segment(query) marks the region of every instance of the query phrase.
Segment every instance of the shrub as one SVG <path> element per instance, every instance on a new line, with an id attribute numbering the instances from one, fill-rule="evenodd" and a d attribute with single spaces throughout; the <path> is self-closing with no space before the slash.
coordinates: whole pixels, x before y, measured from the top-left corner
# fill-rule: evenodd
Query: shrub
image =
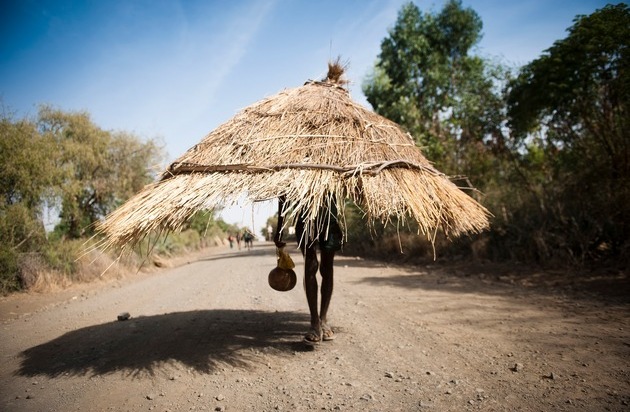
<path id="1" fill-rule="evenodd" d="M 18 275 L 18 254 L 13 250 L 3 246 L 0 250 L 0 294 L 5 295 L 8 293 L 16 291 L 20 289 L 20 283 Z"/>
<path id="2" fill-rule="evenodd" d="M 49 242 L 46 246 L 43 253 L 46 264 L 51 269 L 71 278 L 77 273 L 78 266 L 77 261 L 84 248 L 84 241 L 80 240 L 59 240 Z"/>

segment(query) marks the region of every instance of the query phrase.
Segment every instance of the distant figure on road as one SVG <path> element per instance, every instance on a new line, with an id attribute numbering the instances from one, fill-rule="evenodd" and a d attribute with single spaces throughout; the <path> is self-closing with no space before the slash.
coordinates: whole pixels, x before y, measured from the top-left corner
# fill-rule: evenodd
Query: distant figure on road
<path id="1" fill-rule="evenodd" d="M 322 208 L 316 222 L 311 222 L 311 233 L 304 233 L 307 226 L 303 213 L 299 213 L 295 228 L 298 244 L 303 255 L 305 264 L 304 281 L 305 289 L 311 320 L 310 330 L 304 335 L 304 342 L 311 344 L 317 344 L 322 341 L 329 341 L 335 338 L 334 332 L 327 323 L 327 315 L 333 291 L 333 271 L 335 253 L 341 249 L 342 241 L 342 232 L 339 226 L 337 215 L 337 207 L 333 200 L 330 205 L 330 209 Z M 278 222 L 274 238 L 275 245 L 279 248 L 287 244 L 282 241 L 283 213 L 285 209 L 285 198 L 281 196 L 279 200 L 278 217 Z M 318 313 L 318 285 L 317 276 L 318 269 L 322 277 L 321 292 L 321 306 Z M 321 265 L 317 258 L 317 245 L 320 249 Z"/>
<path id="2" fill-rule="evenodd" d="M 246 228 L 243 235 L 243 239 L 245 243 L 245 247 L 249 250 L 251 250 L 253 246 L 253 243 L 254 235 L 247 229 Z"/>

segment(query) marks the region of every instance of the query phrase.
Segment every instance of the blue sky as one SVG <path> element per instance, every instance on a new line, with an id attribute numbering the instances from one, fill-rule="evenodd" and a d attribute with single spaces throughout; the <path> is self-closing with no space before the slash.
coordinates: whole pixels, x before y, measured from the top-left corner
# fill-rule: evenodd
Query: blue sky
<path id="1" fill-rule="evenodd" d="M 186 1 L 132 0 L 69 1 L 65 0 L 0 0 L 0 98 L 5 110 L 15 112 L 17 117 L 37 115 L 37 105 L 46 103 L 67 111 L 82 110 L 89 112 L 94 122 L 104 129 L 133 132 L 142 139 L 157 138 L 164 143 L 169 160 L 173 160 L 244 107 L 284 89 L 300 86 L 308 79 L 318 79 L 325 75 L 327 61 L 339 55 L 349 63 L 348 76 L 352 98 L 368 107 L 360 86 L 378 55 L 381 41 L 395 22 L 399 9 L 409 0 L 190 0 Z M 482 18 L 484 36 L 476 51 L 483 56 L 494 57 L 512 65 L 522 65 L 536 58 L 555 41 L 564 38 L 576 15 L 589 14 L 609 2 L 595 0 L 463 0 L 463 5 L 474 9 Z M 231 223 L 251 224 L 252 208 L 248 206 L 228 208 L 222 216 Z M 444 0 L 416 1 L 422 11 L 439 11 Z M 255 209 L 256 227 L 262 226 L 266 215 L 272 213 L 273 205 Z"/>

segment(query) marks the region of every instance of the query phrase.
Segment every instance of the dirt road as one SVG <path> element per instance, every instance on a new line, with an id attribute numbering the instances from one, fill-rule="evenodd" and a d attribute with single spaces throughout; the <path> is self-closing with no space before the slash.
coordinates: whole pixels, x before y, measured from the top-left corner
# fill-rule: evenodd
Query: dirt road
<path id="1" fill-rule="evenodd" d="M 338 338 L 312 349 L 300 342 L 308 326 L 307 308 L 301 285 L 289 292 L 275 292 L 267 284 L 266 275 L 276 263 L 272 244 L 257 244 L 251 252 L 217 248 L 209 249 L 180 266 L 148 274 L 131 275 L 122 280 L 75 287 L 67 291 L 44 295 L 17 295 L 0 299 L 0 411 L 276 411 L 336 410 L 377 411 L 576 411 L 630 411 L 630 324 L 628 296 L 623 293 L 605 299 L 587 294 L 576 296 L 564 287 L 529 285 L 536 274 L 521 278 L 480 266 L 473 270 L 438 267 L 388 267 L 381 263 L 341 256 L 337 259 L 336 284 L 329 320 Z M 292 250 L 299 275 L 302 269 L 302 258 Z M 116 321 L 121 312 L 130 312 L 130 320 Z"/>

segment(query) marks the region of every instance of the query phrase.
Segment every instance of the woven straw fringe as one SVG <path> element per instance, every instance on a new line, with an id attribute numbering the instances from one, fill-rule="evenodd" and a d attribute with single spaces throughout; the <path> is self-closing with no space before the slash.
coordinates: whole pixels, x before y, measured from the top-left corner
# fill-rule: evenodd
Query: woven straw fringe
<path id="1" fill-rule="evenodd" d="M 340 223 L 344 225 L 343 206 L 346 199 L 353 201 L 363 210 L 369 222 L 416 221 L 421 232 L 431 238 L 436 229 L 441 229 L 454 236 L 469 232 L 478 232 L 488 227 L 488 211 L 456 186 L 426 160 L 409 135 L 394 123 L 353 102 L 344 88 L 320 82 L 309 82 L 302 87 L 286 90 L 250 106 L 216 129 L 169 166 L 159 181 L 147 186 L 104 220 L 97 229 L 107 236 L 103 243 L 105 247 L 125 247 L 133 245 L 149 234 L 179 230 L 196 211 L 235 204 L 244 194 L 251 203 L 284 196 L 292 208 L 284 212 L 289 221 L 299 212 L 307 215 L 309 225 L 313 225 L 320 210 L 329 208 L 332 201 L 339 205 Z"/>

